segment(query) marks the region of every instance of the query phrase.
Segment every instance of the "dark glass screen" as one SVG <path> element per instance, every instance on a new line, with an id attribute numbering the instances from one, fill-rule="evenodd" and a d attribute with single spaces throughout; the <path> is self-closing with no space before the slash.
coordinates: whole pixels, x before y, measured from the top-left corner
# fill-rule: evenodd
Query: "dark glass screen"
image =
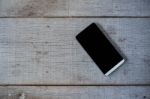
<path id="1" fill-rule="evenodd" d="M 95 23 L 93 23 L 89 26 L 76 36 L 76 38 L 82 46 L 90 56 L 93 60 L 98 66 L 102 71 L 105 74 L 106 73 L 111 69 L 118 63 L 122 60 L 123 60 L 123 58 L 117 51 L 107 38 L 105 36 L 102 32 L 97 26 Z"/>

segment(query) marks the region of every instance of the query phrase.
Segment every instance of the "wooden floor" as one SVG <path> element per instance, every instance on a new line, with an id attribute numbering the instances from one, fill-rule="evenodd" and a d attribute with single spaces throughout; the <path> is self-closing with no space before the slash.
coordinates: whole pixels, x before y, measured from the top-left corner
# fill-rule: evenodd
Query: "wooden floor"
<path id="1" fill-rule="evenodd" d="M 0 0 L 0 99 L 150 99 L 150 0 Z M 102 73 L 83 49 L 76 40 L 75 36 L 92 22 L 94 22 L 103 27 L 109 36 L 123 53 L 126 56 L 127 60 L 118 70 L 108 77 L 104 76 Z"/>

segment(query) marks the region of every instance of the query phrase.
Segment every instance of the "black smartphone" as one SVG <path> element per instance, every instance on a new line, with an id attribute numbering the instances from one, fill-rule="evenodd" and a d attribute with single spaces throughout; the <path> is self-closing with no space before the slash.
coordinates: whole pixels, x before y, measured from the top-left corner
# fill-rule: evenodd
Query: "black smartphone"
<path id="1" fill-rule="evenodd" d="M 122 56 L 116 49 L 100 29 L 95 23 L 93 23 L 90 25 L 76 36 L 76 38 L 81 45 L 86 51 L 93 60 L 98 66 L 105 75 L 108 76 L 110 74 L 120 66 L 124 63 L 125 59 Z"/>

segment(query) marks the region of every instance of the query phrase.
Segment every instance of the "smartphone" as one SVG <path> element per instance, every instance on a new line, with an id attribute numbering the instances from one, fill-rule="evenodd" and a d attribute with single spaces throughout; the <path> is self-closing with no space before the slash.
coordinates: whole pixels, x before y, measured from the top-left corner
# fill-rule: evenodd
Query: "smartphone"
<path id="1" fill-rule="evenodd" d="M 125 59 L 124 58 L 116 49 L 104 34 L 100 28 L 98 28 L 98 26 L 94 23 L 93 23 L 90 25 L 76 36 L 76 38 L 81 45 L 93 60 L 105 75 L 108 76 L 110 74 L 120 66 L 124 63 Z"/>

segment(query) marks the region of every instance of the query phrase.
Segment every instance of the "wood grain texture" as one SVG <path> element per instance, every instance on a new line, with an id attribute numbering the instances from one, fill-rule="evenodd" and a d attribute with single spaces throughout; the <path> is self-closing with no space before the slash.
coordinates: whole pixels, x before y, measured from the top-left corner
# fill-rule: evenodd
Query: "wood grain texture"
<path id="1" fill-rule="evenodd" d="M 0 0 L 0 17 L 36 17 L 53 16 L 67 16 L 68 14 L 68 0 L 10 0 L 12 1 L 8 0 Z"/>
<path id="2" fill-rule="evenodd" d="M 140 16 L 150 16 L 150 1 L 148 0 L 71 0 L 70 5 L 70 15 L 74 16 L 78 15 L 79 16 L 137 16 L 135 17 Z"/>
<path id="3" fill-rule="evenodd" d="M 146 86 L 145 87 L 141 86 L 142 87 L 138 86 L 139 87 L 131 86 L 122 87 L 120 86 L 117 87 L 113 86 L 96 86 L 98 87 L 90 86 L 75 86 L 77 87 L 69 86 L 53 86 L 47 87 L 49 86 L 40 87 L 42 86 L 37 87 L 31 86 L 19 86 L 15 87 L 9 86 L 11 87 L 0 87 L 0 99 L 19 99 L 21 93 L 24 93 L 25 99 L 111 99 L 109 98 L 114 99 L 149 99 L 150 97 L 150 87 Z M 21 97 L 20 99 L 22 99 Z"/>
<path id="4" fill-rule="evenodd" d="M 73 85 L 84 84 L 150 84 L 150 28 L 150 18 L 138 18 L 134 19 L 130 18 L 106 18 L 89 19 L 79 18 L 66 18 L 68 19 L 60 18 L 56 18 L 48 19 L 38 18 L 34 19 L 26 18 L 21 19 L 17 18 L 11 18 L 7 19 L 0 19 L 0 80 L 0 84 L 38 84 L 59 85 L 64 84 L 68 85 L 73 84 Z M 122 66 L 114 73 L 109 77 L 104 76 L 102 73 L 87 54 L 82 48 L 76 40 L 75 36 L 88 25 L 93 22 L 96 22 L 101 25 L 110 37 L 124 54 L 127 58 L 127 62 Z"/>
<path id="5" fill-rule="evenodd" d="M 143 17 L 149 17 L 150 15 L 150 1 L 148 0 L 41 0 L 10 0 L 0 0 L 0 17 L 57 17 L 55 16 L 59 17 L 66 16 L 66 17 L 71 16 L 84 16 L 82 17 L 91 16 L 131 16 L 138 17 L 136 16 Z"/>

